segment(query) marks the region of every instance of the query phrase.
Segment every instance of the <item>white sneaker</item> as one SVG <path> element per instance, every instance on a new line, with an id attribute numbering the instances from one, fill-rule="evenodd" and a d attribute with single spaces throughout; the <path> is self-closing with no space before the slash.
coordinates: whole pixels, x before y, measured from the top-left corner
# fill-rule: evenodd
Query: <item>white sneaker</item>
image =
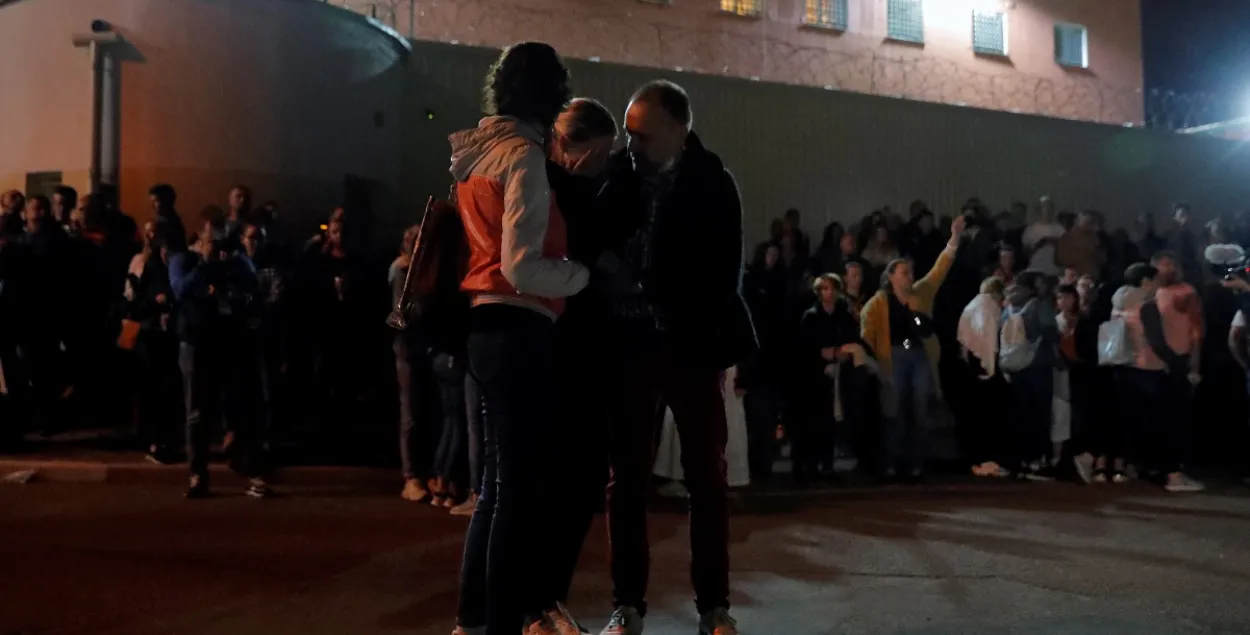
<path id="1" fill-rule="evenodd" d="M 644 623 L 642 617 L 634 607 L 620 607 L 614 611 L 607 625 L 602 631 L 600 635 L 642 635 Z"/>
<path id="2" fill-rule="evenodd" d="M 581 630 L 562 607 L 557 607 L 546 611 L 540 619 L 532 623 L 523 631 L 523 635 L 581 635 Z"/>
<path id="3" fill-rule="evenodd" d="M 1201 482 L 1181 472 L 1177 472 L 1168 475 L 1166 483 L 1164 487 L 1166 491 L 1173 492 L 1200 492 L 1205 490 L 1205 485 Z"/>
<path id="4" fill-rule="evenodd" d="M 728 610 L 724 608 L 717 608 L 701 616 L 699 624 L 699 631 L 701 635 L 740 635 L 736 622 L 728 613 Z"/>

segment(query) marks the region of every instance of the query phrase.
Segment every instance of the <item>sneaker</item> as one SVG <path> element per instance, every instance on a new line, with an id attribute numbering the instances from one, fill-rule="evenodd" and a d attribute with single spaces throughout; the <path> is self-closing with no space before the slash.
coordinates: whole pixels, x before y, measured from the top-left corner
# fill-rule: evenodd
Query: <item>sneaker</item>
<path id="1" fill-rule="evenodd" d="M 210 497 L 211 495 L 207 479 L 197 476 L 192 476 L 189 485 L 183 496 L 187 499 L 205 499 Z"/>
<path id="2" fill-rule="evenodd" d="M 476 507 L 478 499 L 478 494 L 472 493 L 466 500 L 450 509 L 450 514 L 453 516 L 472 516 Z"/>
<path id="3" fill-rule="evenodd" d="M 442 508 L 444 505 L 447 499 L 446 497 L 439 495 L 434 495 L 430 500 L 430 506 L 437 508 Z"/>
<path id="4" fill-rule="evenodd" d="M 683 483 L 679 481 L 670 481 L 659 487 L 658 493 L 661 497 L 668 498 L 687 498 L 689 494 Z"/>
<path id="5" fill-rule="evenodd" d="M 450 509 L 454 508 L 457 504 L 452 496 L 448 496 L 443 498 L 440 505 L 436 505 L 444 509 Z"/>
<path id="6" fill-rule="evenodd" d="M 566 610 L 558 606 L 544 612 L 541 618 L 533 622 L 523 631 L 523 635 L 580 635 L 580 629 L 568 615 Z"/>
<path id="7" fill-rule="evenodd" d="M 413 502 L 424 502 L 430 495 L 429 491 L 423 487 L 419 480 L 410 479 L 405 482 L 405 485 L 401 493 L 401 497 L 405 500 Z"/>
<path id="8" fill-rule="evenodd" d="M 1033 463 L 1029 468 L 1025 475 L 1025 479 L 1036 482 L 1047 482 L 1054 481 L 1056 477 L 1056 469 L 1050 466 L 1040 467 Z"/>
<path id="9" fill-rule="evenodd" d="M 1093 476 L 1093 482 L 1099 484 L 1104 484 L 1109 481 L 1108 476 L 1108 472 L 1105 470 L 1100 470 Z"/>
<path id="10" fill-rule="evenodd" d="M 642 635 L 644 623 L 642 617 L 634 607 L 620 607 L 615 610 L 611 616 L 607 625 L 601 632 L 601 635 Z"/>
<path id="11" fill-rule="evenodd" d="M 1117 470 L 1112 473 L 1111 482 L 1115 484 L 1121 484 L 1128 483 L 1132 478 L 1126 473 L 1122 471 Z"/>
<path id="12" fill-rule="evenodd" d="M 1168 475 L 1164 489 L 1170 492 L 1200 492 L 1205 490 L 1205 485 L 1201 482 L 1181 472 L 1177 472 Z"/>
<path id="13" fill-rule="evenodd" d="M 275 493 L 262 479 L 252 479 L 248 487 L 245 491 L 245 495 L 249 497 L 258 499 L 273 498 Z"/>
<path id="14" fill-rule="evenodd" d="M 1072 461 L 1075 474 L 1079 481 L 1085 484 L 1090 484 L 1093 479 L 1093 457 L 1087 454 L 1084 454 L 1073 457 Z"/>
<path id="15" fill-rule="evenodd" d="M 724 608 L 718 608 L 702 615 L 699 622 L 699 629 L 700 635 L 739 635 L 739 631 L 735 620 L 728 614 L 728 610 Z"/>

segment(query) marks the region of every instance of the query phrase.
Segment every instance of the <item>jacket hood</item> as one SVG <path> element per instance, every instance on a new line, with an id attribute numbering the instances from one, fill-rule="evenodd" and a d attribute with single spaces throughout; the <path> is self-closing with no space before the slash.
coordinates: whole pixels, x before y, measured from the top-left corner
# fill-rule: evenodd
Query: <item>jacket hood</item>
<path id="1" fill-rule="evenodd" d="M 1147 290 L 1139 287 L 1123 286 L 1117 290 L 1112 299 L 1112 305 L 1114 310 L 1119 311 L 1127 311 L 1139 308 L 1149 298 L 1150 294 Z"/>
<path id="2" fill-rule="evenodd" d="M 471 175 L 475 166 L 487 155 L 502 144 L 520 139 L 540 145 L 544 143 L 544 137 L 535 126 L 512 117 L 502 116 L 482 118 L 476 128 L 460 131 L 450 135 L 449 140 L 452 150 L 450 172 L 457 182 L 463 182 Z"/>
<path id="3" fill-rule="evenodd" d="M 1009 285 L 1006 291 L 1007 304 L 1013 308 L 1021 308 L 1030 300 L 1034 298 L 1033 290 L 1020 284 Z"/>

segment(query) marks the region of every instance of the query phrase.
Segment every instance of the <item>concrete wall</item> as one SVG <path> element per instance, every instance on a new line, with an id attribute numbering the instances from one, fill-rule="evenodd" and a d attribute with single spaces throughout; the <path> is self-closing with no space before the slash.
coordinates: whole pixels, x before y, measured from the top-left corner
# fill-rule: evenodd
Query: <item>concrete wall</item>
<path id="1" fill-rule="evenodd" d="M 757 19 L 722 13 L 720 0 L 672 0 L 668 6 L 635 0 L 329 0 L 378 17 L 409 37 L 495 48 L 531 38 L 549 42 L 567 56 L 664 69 L 680 68 L 704 73 L 875 94 L 1117 124 L 1143 121 L 1140 0 L 926 0 L 926 43 L 921 47 L 887 40 L 886 0 L 848 0 L 848 31 L 839 33 L 804 26 L 806 0 L 763 0 L 764 12 Z M 971 49 L 971 8 L 988 6 L 1008 7 L 1008 57 L 978 56 Z M 1058 22 L 1082 24 L 1089 29 L 1089 69 L 1066 70 L 1054 62 L 1053 26 Z"/>
<path id="2" fill-rule="evenodd" d="M 740 183 L 747 215 L 747 229 L 753 239 L 764 237 L 769 220 L 791 205 L 802 210 L 810 231 L 830 221 L 850 222 L 885 204 L 902 210 L 915 198 L 925 199 L 936 212 L 954 214 L 965 199 L 976 194 L 996 209 L 1006 209 L 1012 200 L 1034 200 L 1043 193 L 1052 195 L 1061 209 L 1100 209 L 1116 224 L 1128 226 L 1142 212 L 1168 213 L 1173 201 L 1190 201 L 1200 216 L 1239 210 L 1250 197 L 1250 147 L 1224 140 L 1143 130 L 688 73 L 664 72 L 628 66 L 572 61 L 575 92 L 603 100 L 621 119 L 629 94 L 646 80 L 664 76 L 685 86 L 692 93 L 697 131 L 712 150 L 720 153 Z M 415 44 L 413 63 L 417 89 L 414 107 L 436 113 L 435 120 L 423 119 L 414 130 L 422 158 L 412 168 L 417 189 L 442 192 L 447 186 L 445 133 L 475 120 L 480 96 L 480 80 L 497 51 L 424 42 Z"/>
<path id="3" fill-rule="evenodd" d="M 120 84 L 120 181 L 124 208 L 141 219 L 148 213 L 146 189 L 156 182 L 170 182 L 179 189 L 181 210 L 188 223 L 207 204 L 224 205 L 228 189 L 236 182 L 251 184 L 258 199 L 278 199 L 299 224 L 308 226 L 342 200 L 345 175 L 352 174 L 372 182 L 380 205 L 393 207 L 401 169 L 407 45 L 354 13 L 313 0 L 20 0 L 0 6 L 0 38 L 13 53 L 0 56 L 0 121 L 6 122 L 6 145 L 0 153 L 0 187 L 22 187 L 28 171 L 62 171 L 68 184 L 85 188 L 90 160 L 91 120 L 90 67 L 86 50 L 73 47 L 71 35 L 87 31 L 91 19 L 105 19 L 125 38 Z"/>

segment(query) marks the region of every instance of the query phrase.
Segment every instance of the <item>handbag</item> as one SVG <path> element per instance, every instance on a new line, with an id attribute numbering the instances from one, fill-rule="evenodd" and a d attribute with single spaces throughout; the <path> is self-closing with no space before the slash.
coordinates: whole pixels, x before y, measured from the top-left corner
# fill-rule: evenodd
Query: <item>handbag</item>
<path id="1" fill-rule="evenodd" d="M 1098 361 L 1100 365 L 1109 365 L 1113 366 L 1130 365 L 1134 362 L 1135 354 L 1129 335 L 1127 321 L 1122 317 L 1115 317 L 1099 325 L 1098 336 Z"/>
<path id="2" fill-rule="evenodd" d="M 136 345 L 140 330 L 140 322 L 129 319 L 123 319 L 121 322 L 121 330 L 117 340 L 117 345 L 120 349 L 128 351 L 133 350 Z"/>

